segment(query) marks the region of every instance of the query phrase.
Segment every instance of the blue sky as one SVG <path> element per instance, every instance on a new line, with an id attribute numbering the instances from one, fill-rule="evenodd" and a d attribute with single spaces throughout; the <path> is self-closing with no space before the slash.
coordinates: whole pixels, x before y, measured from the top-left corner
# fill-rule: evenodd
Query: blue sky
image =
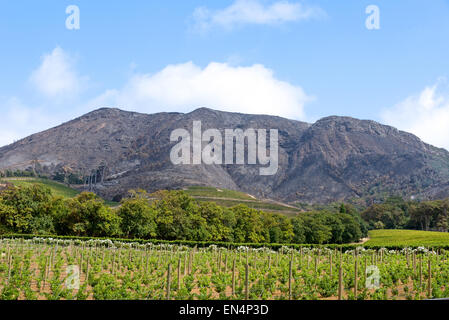
<path id="1" fill-rule="evenodd" d="M 429 143 L 449 148 L 449 93 L 447 80 L 449 76 L 449 0 L 444 0 L 298 1 L 257 0 L 173 1 L 125 1 L 81 0 L 63 1 L 45 0 L 35 1 L 2 1 L 0 13 L 0 40 L 3 44 L 0 53 L 0 103 L 4 124 L 0 129 L 0 146 L 71 119 L 102 106 L 107 106 L 142 112 L 176 111 L 187 112 L 200 106 L 251 113 L 268 113 L 311 122 L 328 115 L 343 115 L 383 122 L 414 133 Z M 364 24 L 368 16 L 365 11 L 367 5 L 378 5 L 380 12 L 380 30 L 368 30 Z M 66 8 L 71 4 L 80 8 L 80 30 L 66 29 Z"/>

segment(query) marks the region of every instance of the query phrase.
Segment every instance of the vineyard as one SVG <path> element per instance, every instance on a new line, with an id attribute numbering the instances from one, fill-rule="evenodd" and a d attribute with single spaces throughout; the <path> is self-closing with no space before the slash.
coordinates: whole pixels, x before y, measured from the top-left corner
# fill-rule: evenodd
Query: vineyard
<path id="1" fill-rule="evenodd" d="M 422 248 L 397 250 L 357 248 L 349 251 L 324 248 L 307 248 L 293 249 L 283 246 L 278 252 L 265 248 L 253 249 L 246 247 L 231 249 L 221 248 L 213 245 L 205 248 L 199 248 L 166 244 L 146 244 L 115 242 L 108 240 L 91 240 L 87 241 L 36 238 L 32 239 L 0 239 L 0 299 L 41 300 L 162 300 L 176 299 L 183 300 L 239 299 L 262 300 L 355 300 L 414 300 L 449 297 L 449 251 Z"/>

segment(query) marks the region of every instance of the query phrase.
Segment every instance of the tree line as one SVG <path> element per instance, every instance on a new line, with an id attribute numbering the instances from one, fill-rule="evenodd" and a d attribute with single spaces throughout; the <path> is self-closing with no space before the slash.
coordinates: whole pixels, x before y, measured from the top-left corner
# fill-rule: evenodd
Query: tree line
<path id="1" fill-rule="evenodd" d="M 428 201 L 405 201 L 400 197 L 391 197 L 381 204 L 375 204 L 366 209 L 361 215 L 368 223 L 371 229 L 410 229 L 428 231 L 432 231 L 449 232 L 449 226 L 448 217 L 449 209 L 449 199 Z"/>
<path id="2" fill-rule="evenodd" d="M 71 199 L 53 196 L 50 189 L 39 185 L 21 187 L 11 186 L 0 192 L 0 234 L 16 233 L 25 234 L 100 237 L 143 239 L 232 242 L 241 243 L 262 243 L 339 244 L 356 242 L 367 235 L 368 226 L 354 208 L 348 205 L 343 205 L 336 211 L 319 211 L 303 213 L 293 217 L 270 213 L 250 208 L 242 204 L 229 208 L 220 206 L 212 202 L 199 202 L 182 191 L 162 191 L 150 194 L 144 191 L 130 191 L 129 196 L 123 199 L 118 207 L 112 208 L 105 205 L 104 201 L 93 193 L 84 192 Z"/>

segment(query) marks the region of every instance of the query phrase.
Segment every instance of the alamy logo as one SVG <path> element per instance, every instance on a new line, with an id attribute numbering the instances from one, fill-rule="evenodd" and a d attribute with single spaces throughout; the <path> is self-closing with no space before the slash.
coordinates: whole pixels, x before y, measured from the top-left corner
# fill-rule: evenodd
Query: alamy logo
<path id="1" fill-rule="evenodd" d="M 368 30 L 379 30 L 380 28 L 380 10 L 378 6 L 376 5 L 369 5 L 366 9 L 366 14 L 370 15 L 367 17 L 365 25 Z"/>
<path id="2" fill-rule="evenodd" d="M 80 28 L 80 10 L 78 6 L 74 5 L 69 5 L 66 9 L 66 14 L 69 15 L 66 19 L 66 28 L 69 30 L 79 30 Z"/>
<path id="3" fill-rule="evenodd" d="M 380 271 L 378 267 L 373 265 L 367 267 L 366 272 L 366 276 L 365 287 L 368 289 L 379 289 L 380 287 Z"/>
<path id="4" fill-rule="evenodd" d="M 79 290 L 80 286 L 80 271 L 79 266 L 75 265 L 68 265 L 66 269 L 67 277 L 65 283 L 66 288 L 72 290 Z"/>
<path id="5" fill-rule="evenodd" d="M 175 165 L 197 165 L 201 164 L 214 165 L 220 165 L 224 164 L 229 165 L 235 164 L 242 165 L 246 164 L 266 166 L 259 169 L 260 176 L 271 176 L 276 174 L 278 170 L 278 154 L 279 150 L 278 134 L 278 130 L 270 130 L 269 139 L 269 147 L 267 148 L 267 129 L 248 129 L 244 131 L 241 129 L 224 129 L 224 144 L 222 133 L 217 129 L 209 129 L 203 132 L 201 121 L 194 121 L 192 136 L 186 129 L 177 129 L 172 132 L 170 138 L 170 142 L 179 142 L 172 148 L 170 156 L 171 162 Z M 245 163 L 245 139 L 247 142 L 247 160 Z M 203 143 L 208 143 L 206 144 L 203 149 Z"/>

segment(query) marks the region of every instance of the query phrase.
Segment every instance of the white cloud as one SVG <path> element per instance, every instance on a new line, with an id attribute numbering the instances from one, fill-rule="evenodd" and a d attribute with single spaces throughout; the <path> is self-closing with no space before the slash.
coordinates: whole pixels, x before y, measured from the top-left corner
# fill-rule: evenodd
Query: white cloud
<path id="1" fill-rule="evenodd" d="M 57 46 L 51 53 L 44 56 L 42 63 L 30 76 L 29 81 L 43 94 L 37 97 L 0 97 L 0 109 L 2 113 L 2 125 L 0 129 L 0 146 L 8 144 L 32 134 L 52 127 L 79 115 L 104 106 L 148 113 L 163 112 L 189 112 L 199 107 L 206 107 L 224 111 L 281 116 L 304 121 L 304 105 L 314 97 L 307 95 L 301 87 L 279 79 L 274 75 L 273 71 L 260 64 L 241 67 L 237 66 L 238 57 L 229 63 L 211 63 L 205 67 L 200 67 L 191 62 L 168 66 L 153 74 L 132 73 L 122 88 L 108 90 L 92 99 L 88 99 L 80 92 L 85 83 L 83 78 L 78 75 L 69 55 Z"/>
<path id="2" fill-rule="evenodd" d="M 228 7 L 220 10 L 211 10 L 205 7 L 196 8 L 193 14 L 194 24 L 194 29 L 198 31 L 205 31 L 215 26 L 221 27 L 227 29 L 232 29 L 233 27 L 247 24 L 266 25 L 272 25 L 309 19 L 323 15 L 324 11 L 317 7 L 309 7 L 296 2 L 280 1 L 265 5 L 261 0 L 237 0 Z"/>
<path id="3" fill-rule="evenodd" d="M 255 65 L 247 67 L 234 67 L 224 63 L 211 63 L 204 69 L 189 62 L 184 64 L 170 65 L 154 75 L 144 74 L 135 74 L 121 90 L 110 90 L 88 103 L 93 106 L 112 106 L 150 113 L 165 111 L 189 112 L 198 107 L 207 107 L 219 110 L 255 114 L 264 114 L 281 116 L 294 119 L 304 119 L 304 104 L 308 101 L 313 99 L 306 94 L 302 88 L 277 79 L 271 70 L 266 68 L 262 65 Z"/>
<path id="4" fill-rule="evenodd" d="M 73 58 L 58 46 L 52 52 L 43 56 L 41 64 L 30 75 L 28 81 L 41 95 L 36 99 L 24 99 L 13 96 L 0 98 L 0 107 L 2 114 L 2 123 L 0 131 L 0 146 L 6 145 L 32 134 L 49 128 L 59 124 L 64 121 L 68 120 L 77 108 L 74 101 L 70 100 L 71 105 L 67 108 L 68 99 L 74 98 L 79 100 L 82 89 L 84 89 L 87 83 L 87 78 L 79 76 L 74 66 Z"/>
<path id="5" fill-rule="evenodd" d="M 0 147 L 14 142 L 15 141 L 40 131 L 48 129 L 61 123 L 61 121 L 56 114 L 43 109 L 34 107 L 33 108 L 26 106 L 18 97 L 11 97 L 5 101 L 1 101 L 0 104 L 2 107 L 2 124 L 0 132 Z"/>
<path id="6" fill-rule="evenodd" d="M 426 142 L 439 147 L 445 148 L 449 151 L 449 87 L 443 83 L 445 82 L 441 80 L 434 85 L 426 87 L 423 91 L 418 94 L 411 96 L 389 109 L 383 111 L 382 116 L 383 121 L 388 124 L 396 127 L 402 130 L 410 132 L 416 135 Z"/>
<path id="7" fill-rule="evenodd" d="M 31 83 L 38 89 L 38 91 L 47 97 L 51 98 L 55 98 L 63 96 L 68 97 L 78 94 L 85 84 L 87 79 L 78 75 L 73 66 L 73 59 L 67 54 L 60 47 L 56 47 L 51 53 L 44 55 L 41 65 L 31 74 L 30 79 Z"/>

